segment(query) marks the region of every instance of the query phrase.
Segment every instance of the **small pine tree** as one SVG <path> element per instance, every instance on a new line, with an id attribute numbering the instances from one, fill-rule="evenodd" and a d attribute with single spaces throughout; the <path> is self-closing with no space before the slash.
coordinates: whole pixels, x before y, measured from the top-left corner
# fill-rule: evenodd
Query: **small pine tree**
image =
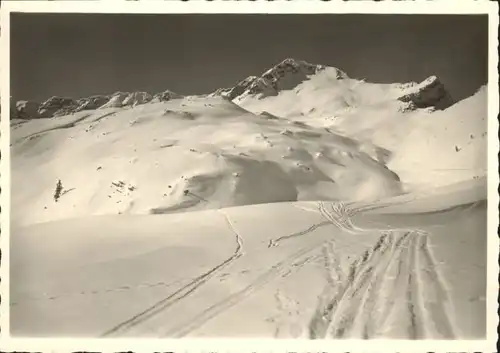
<path id="1" fill-rule="evenodd" d="M 60 179 L 59 178 L 55 189 L 54 198 L 55 202 L 58 202 L 59 197 L 60 199 L 61 193 L 63 188 L 62 183 Z"/>

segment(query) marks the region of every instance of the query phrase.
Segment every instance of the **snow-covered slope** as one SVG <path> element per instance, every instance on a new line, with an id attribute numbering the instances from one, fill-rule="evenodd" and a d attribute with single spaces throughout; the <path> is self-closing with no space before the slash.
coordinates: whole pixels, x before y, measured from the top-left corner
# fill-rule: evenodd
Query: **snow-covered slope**
<path id="1" fill-rule="evenodd" d="M 400 132 L 405 137 L 402 143 L 395 150 L 394 157 L 387 166 L 399 175 L 406 183 L 421 187 L 439 186 L 487 175 L 487 126 L 488 114 L 487 93 L 486 86 L 482 86 L 476 94 L 458 103 L 443 111 L 436 111 L 431 114 L 414 114 L 410 119 L 412 127 Z"/>
<path id="2" fill-rule="evenodd" d="M 375 200 L 415 188 L 484 175 L 486 171 L 486 125 L 485 88 L 474 96 L 445 110 L 418 109 L 414 103 L 410 109 L 399 99 L 410 95 L 424 97 L 437 85 L 435 79 L 420 85 L 406 84 L 381 85 L 350 79 L 338 69 L 287 60 L 264 73 L 261 77 L 272 83 L 276 94 L 256 93 L 253 83 L 232 102 L 220 97 L 180 97 L 169 91 L 153 96 L 143 92 L 114 94 L 103 104 L 102 96 L 80 101 L 78 109 L 74 100 L 51 98 L 40 107 L 39 112 L 51 111 L 56 117 L 18 123 L 12 130 L 14 220 L 29 223 L 90 214 L 131 213 L 147 214 L 297 200 Z M 66 192 L 56 204 L 53 199 L 55 183 L 60 178 Z M 64 109 L 74 109 L 70 115 L 59 116 Z M 29 182 L 36 176 L 37 183 Z M 424 155 L 415 151 L 427 151 Z"/>
<path id="3" fill-rule="evenodd" d="M 251 76 L 239 83 L 234 87 L 221 90 L 215 92 L 253 111 L 259 110 L 265 110 L 277 115 L 288 117 L 306 115 L 310 117 L 338 115 L 340 113 L 363 107 L 394 101 L 402 102 L 408 104 L 399 105 L 399 109 L 409 109 L 433 107 L 439 109 L 445 109 L 454 103 L 444 86 L 437 77 L 432 76 L 420 83 L 411 82 L 402 84 L 380 84 L 368 83 L 362 80 L 348 78 L 347 74 L 337 68 L 314 64 L 292 59 L 287 59 L 263 73 L 260 77 Z"/>
<path id="4" fill-rule="evenodd" d="M 221 337 L 334 338 L 431 338 L 435 339 L 480 338 L 485 334 L 486 240 L 486 204 L 479 201 L 485 196 L 479 183 L 456 192 L 417 198 L 414 202 L 387 201 L 385 206 L 366 211 L 326 202 L 268 204 L 163 216 L 104 216 L 51 222 L 15 230 L 12 242 L 12 286 L 11 327 L 13 335 L 58 336 L 87 335 L 97 337 Z M 435 206 L 438 201 L 445 210 L 424 215 L 418 212 Z"/>
<path id="5" fill-rule="evenodd" d="M 264 336 L 321 338 L 325 337 L 482 338 L 485 333 L 485 246 L 487 119 L 486 86 L 466 100 L 454 102 L 436 76 L 419 83 L 376 84 L 352 78 L 337 68 L 287 59 L 258 76 L 252 76 L 233 86 L 203 96 L 181 96 L 174 93 L 123 92 L 80 99 L 54 97 L 40 105 L 25 102 L 17 104 L 11 122 L 12 210 L 12 326 L 16 334 L 59 334 L 185 336 Z M 235 318 L 244 318 L 246 325 L 233 325 Z"/>
<path id="6" fill-rule="evenodd" d="M 30 223 L 90 214 L 127 213 L 165 213 L 188 209 L 202 209 L 285 201 L 327 199 L 357 200 L 364 199 L 375 199 L 400 193 L 399 177 L 384 166 L 383 156 L 385 151 L 373 145 L 366 145 L 331 131 L 284 119 L 250 113 L 232 103 L 220 98 L 193 98 L 141 105 L 134 108 L 102 108 L 48 120 L 40 119 L 14 126 L 12 132 L 13 174 L 13 220 Z M 66 191 L 57 203 L 53 199 L 56 179 L 61 180 Z M 32 184 L 33 176 L 38 181 Z"/>

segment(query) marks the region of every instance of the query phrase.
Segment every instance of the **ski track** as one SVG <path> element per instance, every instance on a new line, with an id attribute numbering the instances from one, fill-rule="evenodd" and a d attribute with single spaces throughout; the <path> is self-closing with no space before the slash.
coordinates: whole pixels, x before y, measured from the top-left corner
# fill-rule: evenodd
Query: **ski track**
<path id="1" fill-rule="evenodd" d="M 235 230 L 227 214 L 219 210 L 223 214 L 228 225 L 235 235 L 237 245 L 233 254 L 228 258 L 208 271 L 194 279 L 194 280 L 168 296 L 159 301 L 147 309 L 137 314 L 103 333 L 100 337 L 106 337 L 118 334 L 122 334 L 152 318 L 181 300 L 187 297 L 208 281 L 218 273 L 242 255 L 242 240 L 239 235 Z"/>
<path id="2" fill-rule="evenodd" d="M 330 337 L 339 338 L 372 338 L 385 329 L 385 325 L 393 312 L 395 305 L 404 307 L 408 321 L 407 336 L 411 339 L 420 339 L 435 336 L 439 339 L 449 339 L 455 337 L 453 326 L 446 310 L 447 292 L 438 272 L 427 244 L 428 234 L 418 229 L 397 229 L 391 230 L 361 229 L 362 232 L 381 231 L 381 236 L 372 248 L 365 251 L 360 258 L 351 264 L 347 278 L 343 277 L 340 267 L 335 261 L 335 249 L 330 247 L 325 254 L 325 265 L 330 271 L 326 278 L 326 286 L 319 298 L 317 307 L 309 323 L 309 338 L 313 339 Z M 352 234 L 359 229 L 350 221 L 349 216 L 355 213 L 342 205 L 332 205 L 330 213 L 321 202 L 318 209 L 324 217 L 330 220 L 338 227 Z M 430 304 L 423 301 L 434 294 L 435 302 Z M 395 278 L 388 278 L 387 273 L 396 270 Z"/>
<path id="3" fill-rule="evenodd" d="M 410 238 L 410 249 L 409 260 L 406 264 L 407 268 L 407 283 L 405 296 L 407 301 L 407 309 L 410 320 L 410 324 L 408 328 L 408 337 L 411 339 L 419 339 L 424 337 L 423 328 L 421 324 L 422 313 L 423 311 L 418 299 L 421 294 L 419 291 L 419 284 L 416 278 L 416 271 L 411 271 L 418 269 L 416 249 L 417 249 L 415 245 L 416 241 L 415 237 Z"/>
<path id="4" fill-rule="evenodd" d="M 428 247 L 428 236 L 420 236 L 418 245 L 419 249 L 418 253 L 420 257 L 419 260 L 425 268 L 419 272 L 421 278 L 426 278 L 419 281 L 425 286 L 431 284 L 431 287 L 426 290 L 435 295 L 435 302 L 428 303 L 429 309 L 423 311 L 426 312 L 430 322 L 434 323 L 433 327 L 436 333 L 440 338 L 447 339 L 453 339 L 456 337 L 455 330 L 451 322 L 450 315 L 446 310 L 449 303 L 446 287 L 439 273 L 436 269 L 436 263 Z"/>
<path id="5" fill-rule="evenodd" d="M 164 287 L 170 287 L 183 281 L 184 280 L 175 280 L 177 281 L 169 282 L 163 281 L 148 283 L 150 282 L 141 283 L 133 285 L 124 285 L 116 287 L 110 288 L 98 289 L 90 290 L 86 290 L 79 292 L 73 292 L 63 293 L 55 295 L 46 295 L 38 297 L 29 297 L 19 302 L 12 302 L 11 305 L 13 306 L 27 302 L 35 301 L 52 300 L 56 300 L 62 298 L 66 298 L 84 295 L 98 295 L 107 293 L 129 291 L 134 290 L 138 290 L 147 288 Z"/>
<path id="6" fill-rule="evenodd" d="M 355 332 L 355 336 L 360 336 L 365 339 L 370 337 L 375 327 L 373 323 L 374 319 L 372 315 L 375 309 L 376 301 L 382 299 L 378 296 L 389 261 L 390 257 L 384 256 L 386 252 L 393 250 L 393 237 L 387 234 L 382 236 L 373 251 L 369 260 L 362 264 L 363 268 L 361 271 L 354 271 L 360 273 L 357 279 L 357 284 L 347 289 L 351 314 L 351 319 L 347 321 L 345 326 L 341 327 L 341 331 L 348 331 L 352 327 Z M 361 328 L 354 327 L 359 324 L 363 324 Z"/>
<path id="7" fill-rule="evenodd" d="M 353 225 L 351 217 L 357 212 L 340 203 L 333 203 L 329 209 L 321 201 L 318 205 L 319 212 L 327 221 L 315 224 L 304 230 L 269 241 L 268 248 L 276 246 L 282 241 L 312 233 L 320 227 L 333 224 L 341 230 L 350 234 L 371 233 L 377 232 L 381 235 L 372 247 L 364 251 L 350 266 L 347 274 L 343 271 L 336 253 L 335 240 L 319 241 L 310 246 L 302 248 L 274 265 L 241 290 L 233 293 L 176 326 L 161 333 L 161 337 L 184 337 L 204 324 L 254 294 L 272 281 L 291 274 L 318 257 L 322 257 L 326 284 L 319 296 L 316 308 L 307 326 L 309 338 L 373 338 L 386 329 L 391 322 L 397 309 L 404 313 L 401 321 L 400 316 L 396 318 L 398 326 L 407 323 L 406 334 L 410 340 L 434 337 L 444 339 L 455 338 L 454 329 L 446 309 L 447 293 L 446 287 L 435 267 L 435 262 L 428 247 L 428 234 L 418 229 L 363 229 Z M 102 336 L 122 334 L 144 322 L 190 295 L 222 270 L 243 255 L 243 241 L 226 213 L 219 209 L 236 238 L 236 247 L 232 256 L 167 297 L 142 312 L 106 331 Z M 435 298 L 434 302 L 423 302 L 430 297 Z M 388 277 L 388 272 L 396 272 L 395 277 Z M 275 336 L 280 334 L 281 329 L 276 327 Z M 313 255 L 321 248 L 320 255 Z"/>
<path id="8" fill-rule="evenodd" d="M 309 336 L 313 339 L 326 337 L 329 331 L 334 330 L 336 336 L 342 336 L 345 331 L 351 326 L 356 315 L 355 311 L 347 315 L 343 312 L 359 309 L 359 301 L 363 298 L 359 296 L 359 291 L 367 285 L 374 269 L 374 257 L 382 255 L 387 249 L 389 245 L 388 240 L 388 235 L 383 235 L 372 248 L 367 250 L 355 261 L 351 264 L 347 278 L 343 281 L 336 283 L 330 290 L 326 289 L 327 296 L 320 300 L 320 304 L 317 308 L 314 316 L 309 325 Z M 340 323 L 333 328 L 330 327 L 340 319 Z M 339 272 L 338 267 L 333 270 Z M 328 295 L 333 293 L 333 297 Z M 334 254 L 329 255 L 334 257 Z"/>
<path id="9" fill-rule="evenodd" d="M 308 257 L 306 256 L 315 251 L 324 244 L 322 242 L 312 246 L 301 249 L 273 266 L 262 274 L 254 281 L 244 288 L 232 294 L 206 309 L 194 318 L 166 332 L 161 336 L 166 337 L 183 337 L 223 312 L 236 305 L 265 286 L 270 282 L 275 279 L 289 275 L 313 260 L 313 256 Z"/>
<path id="10" fill-rule="evenodd" d="M 340 283 L 344 283 L 347 279 L 346 275 L 343 272 L 334 253 L 334 250 L 332 242 L 327 242 L 323 248 L 323 254 L 325 274 L 327 284 L 320 295 L 318 304 L 312 319 L 308 326 L 309 338 L 315 338 L 320 336 L 324 336 L 328 323 L 331 319 L 331 315 L 341 294 L 341 290 Z"/>
<path id="11" fill-rule="evenodd" d="M 288 239 L 305 235 L 314 231 L 319 228 L 329 225 L 331 225 L 331 221 L 325 221 L 320 223 L 312 225 L 312 226 L 302 231 L 297 232 L 289 235 L 282 236 L 278 238 L 270 240 L 268 246 L 268 248 L 278 246 L 279 243 L 284 240 L 288 240 Z"/>
<path id="12" fill-rule="evenodd" d="M 387 291 L 386 297 L 393 298 L 397 298 L 398 294 L 398 288 L 403 287 L 404 280 L 403 271 L 405 262 L 408 257 L 410 238 L 411 232 L 406 232 L 393 243 L 393 247 L 389 261 L 385 272 L 389 272 L 392 268 L 396 270 L 396 275 L 393 280 L 393 284 L 390 285 L 386 282 L 380 284 L 379 296 L 383 289 Z M 375 322 L 376 327 L 380 329 L 385 327 L 385 325 L 395 305 L 395 301 L 388 301 L 384 306 L 380 308 L 380 313 Z"/>

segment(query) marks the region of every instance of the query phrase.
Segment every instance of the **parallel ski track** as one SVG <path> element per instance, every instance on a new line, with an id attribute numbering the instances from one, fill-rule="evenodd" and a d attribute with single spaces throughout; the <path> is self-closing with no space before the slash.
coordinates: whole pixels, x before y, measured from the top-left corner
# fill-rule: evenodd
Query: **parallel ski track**
<path id="1" fill-rule="evenodd" d="M 351 218 L 357 212 L 341 203 L 332 203 L 328 210 L 324 202 L 319 202 L 318 211 L 326 220 L 301 231 L 271 240 L 268 247 L 278 246 L 280 242 L 311 233 L 321 227 L 332 224 L 346 233 L 355 235 L 365 232 L 380 232 L 380 237 L 376 243 L 351 264 L 347 274 L 342 270 L 336 255 L 335 240 L 320 241 L 299 250 L 277 263 L 244 288 L 235 292 L 200 312 L 196 316 L 162 332 L 162 337 L 184 337 L 210 320 L 254 294 L 273 280 L 297 270 L 315 258 L 314 253 L 322 248 L 327 283 L 320 296 L 314 313 L 308 325 L 309 338 L 372 338 L 381 334 L 396 312 L 403 304 L 407 323 L 407 338 L 420 339 L 432 336 L 444 339 L 455 338 L 455 333 L 446 306 L 447 290 L 437 270 L 427 242 L 428 234 L 418 229 L 363 229 L 354 225 Z M 232 256 L 172 294 L 140 313 L 105 332 L 103 336 L 119 335 L 140 324 L 190 295 L 222 269 L 243 255 L 243 242 L 228 216 L 221 210 L 236 239 L 236 249 Z M 430 294 L 436 298 L 436 302 L 423 302 Z M 387 272 L 396 272 L 395 278 L 388 278 Z"/>
<path id="2" fill-rule="evenodd" d="M 223 211 L 218 210 L 223 214 L 228 225 L 235 235 L 236 243 L 236 247 L 234 252 L 232 255 L 222 262 L 208 271 L 197 277 L 192 281 L 168 296 L 159 301 L 145 310 L 122 322 L 103 333 L 100 337 L 105 337 L 122 334 L 150 319 L 193 293 L 218 273 L 242 255 L 243 242 L 238 233 L 235 231 L 233 226 L 227 215 Z"/>
<path id="3" fill-rule="evenodd" d="M 432 337 L 438 339 L 452 339 L 456 336 L 447 309 L 447 292 L 428 247 L 428 234 L 418 229 L 396 229 L 392 230 L 380 230 L 382 235 L 373 247 L 365 251 L 361 257 L 351 265 L 349 273 L 346 277 L 334 259 L 334 250 L 330 247 L 327 253 L 328 259 L 325 266 L 329 267 L 329 271 L 335 275 L 327 277 L 327 284 L 321 295 L 316 309 L 308 326 L 310 338 L 373 338 L 380 334 L 393 313 L 395 305 L 404 305 L 408 322 L 407 335 L 408 339 L 420 339 Z M 340 228 L 354 234 L 357 229 L 348 218 L 351 212 L 342 205 L 336 205 L 330 209 L 339 213 L 328 212 L 320 203 L 320 212 Z M 395 278 L 388 279 L 387 272 L 396 272 Z M 423 302 L 428 297 L 435 298 L 433 302 Z M 375 231 L 365 229 L 361 231 Z"/>

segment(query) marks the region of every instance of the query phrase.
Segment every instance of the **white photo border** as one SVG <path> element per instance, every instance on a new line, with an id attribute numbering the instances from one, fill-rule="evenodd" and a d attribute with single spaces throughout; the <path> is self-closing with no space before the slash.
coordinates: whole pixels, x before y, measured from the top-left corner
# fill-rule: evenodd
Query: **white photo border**
<path id="1" fill-rule="evenodd" d="M 0 293 L 1 297 L 0 312 L 0 350 L 5 351 L 65 351 L 116 352 L 120 351 L 169 352 L 327 352 L 409 352 L 496 351 L 498 319 L 499 267 L 498 210 L 499 202 L 498 187 L 499 183 L 498 166 L 499 141 L 497 137 L 499 104 L 498 79 L 498 6 L 497 2 L 464 0 L 414 1 L 387 1 L 381 2 L 361 1 L 149 1 L 3 1 L 1 8 L 1 37 L 0 43 L 1 65 L 1 130 L 0 145 L 1 149 L 0 176 L 1 189 L 0 198 L 1 211 L 0 216 L 1 233 L 0 238 L 1 261 L 0 272 Z M 18 338 L 9 336 L 9 245 L 10 197 L 10 126 L 9 122 L 10 100 L 10 12 L 49 13 L 135 13 L 216 14 L 227 13 L 311 14 L 316 13 L 347 14 L 465 14 L 487 14 L 489 19 L 488 104 L 488 214 L 487 287 L 487 340 L 460 340 L 448 341 L 426 340 L 291 340 L 257 339 L 90 339 L 77 337 L 73 338 Z"/>

